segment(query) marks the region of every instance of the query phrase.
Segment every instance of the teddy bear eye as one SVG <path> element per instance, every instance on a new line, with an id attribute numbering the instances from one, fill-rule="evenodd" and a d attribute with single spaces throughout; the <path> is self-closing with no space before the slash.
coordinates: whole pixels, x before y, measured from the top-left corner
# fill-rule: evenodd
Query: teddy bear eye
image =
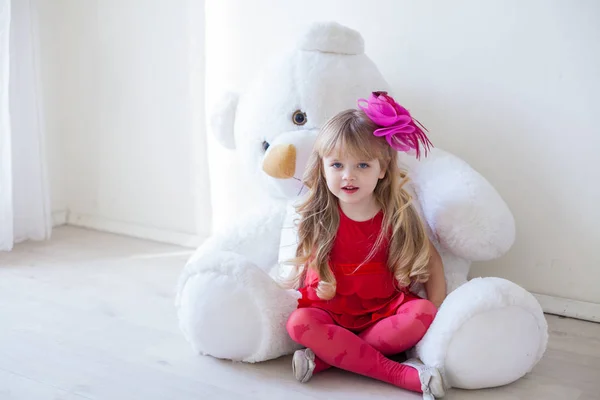
<path id="1" fill-rule="evenodd" d="M 306 112 L 305 114 L 302 110 L 297 110 L 293 113 L 292 120 L 295 125 L 301 126 L 305 124 L 306 124 L 307 120 Z"/>
<path id="2" fill-rule="evenodd" d="M 270 145 L 267 141 L 263 141 L 262 144 L 263 151 L 265 151 L 266 153 L 267 149 L 271 146 Z"/>

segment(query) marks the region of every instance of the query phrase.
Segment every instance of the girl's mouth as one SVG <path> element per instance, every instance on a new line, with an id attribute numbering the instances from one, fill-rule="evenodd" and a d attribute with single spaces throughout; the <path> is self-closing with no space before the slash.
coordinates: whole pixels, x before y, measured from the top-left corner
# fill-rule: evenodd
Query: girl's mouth
<path id="1" fill-rule="evenodd" d="M 351 194 L 356 192 L 360 188 L 350 185 L 342 187 L 342 190 L 346 193 L 347 193 Z"/>

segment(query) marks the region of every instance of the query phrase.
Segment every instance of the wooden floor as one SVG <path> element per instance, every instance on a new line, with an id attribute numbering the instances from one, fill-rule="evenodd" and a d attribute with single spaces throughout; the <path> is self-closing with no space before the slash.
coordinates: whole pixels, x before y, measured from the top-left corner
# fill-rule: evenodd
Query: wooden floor
<path id="1" fill-rule="evenodd" d="M 53 240 L 48 242 L 20 244 L 12 253 L 0 253 L 0 399 L 46 400 L 105 399 L 109 400 L 268 399 L 420 399 L 420 396 L 368 379 L 340 371 L 329 371 L 316 377 L 308 384 L 299 384 L 292 378 L 289 357 L 256 365 L 239 364 L 194 355 L 178 330 L 173 301 L 175 284 L 182 267 L 191 252 L 187 249 L 69 227 L 55 229 Z M 549 348 L 544 358 L 531 374 L 511 385 L 500 388 L 476 391 L 451 390 L 446 399 L 533 400 L 583 400 L 600 399 L 600 325 L 576 320 L 548 316 L 551 332 Z"/>

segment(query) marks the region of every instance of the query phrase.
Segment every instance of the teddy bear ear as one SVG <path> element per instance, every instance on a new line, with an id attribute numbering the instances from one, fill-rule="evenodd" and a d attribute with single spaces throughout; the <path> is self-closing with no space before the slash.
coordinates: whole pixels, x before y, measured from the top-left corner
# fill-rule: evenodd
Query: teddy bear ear
<path id="1" fill-rule="evenodd" d="M 364 40 L 359 32 L 335 22 L 316 22 L 311 24 L 305 32 L 301 36 L 297 45 L 300 50 L 352 55 L 359 55 L 364 53 Z"/>
<path id="2" fill-rule="evenodd" d="M 209 124 L 214 136 L 220 144 L 229 149 L 235 149 L 234 125 L 239 96 L 237 93 L 227 91 L 215 105 L 212 110 Z"/>

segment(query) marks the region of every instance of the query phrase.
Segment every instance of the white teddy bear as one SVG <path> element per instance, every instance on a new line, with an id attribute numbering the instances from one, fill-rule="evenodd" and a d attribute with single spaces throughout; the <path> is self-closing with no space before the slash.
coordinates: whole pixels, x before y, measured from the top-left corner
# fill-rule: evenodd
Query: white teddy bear
<path id="1" fill-rule="evenodd" d="M 219 105 L 211 123 L 212 130 L 226 147 L 235 148 L 250 177 L 274 199 L 272 203 L 252 212 L 233 226 L 210 237 L 189 260 L 180 278 L 176 303 L 181 330 L 196 352 L 220 358 L 248 362 L 258 362 L 289 354 L 300 347 L 288 337 L 285 327 L 287 318 L 297 306 L 298 291 L 283 289 L 275 280 L 285 269 L 280 262 L 293 256 L 295 239 L 293 203 L 304 189 L 301 180 L 318 128 L 329 118 L 342 110 L 356 107 L 357 99 L 368 97 L 372 91 L 391 91 L 375 64 L 365 55 L 363 39 L 359 33 L 336 23 L 316 23 L 309 27 L 292 50 L 275 61 L 239 96 L 230 93 Z M 487 181 L 462 160 L 439 149 L 433 149 L 428 156 L 417 161 L 413 155 L 403 154 L 400 161 L 409 174 L 414 197 L 444 263 L 449 293 L 428 332 L 411 354 L 442 371 L 449 386 L 471 389 L 498 386 L 512 382 L 530 371 L 543 355 L 547 342 L 547 324 L 540 306 L 531 294 L 512 282 L 498 278 L 477 278 L 467 282 L 471 262 L 494 259 L 504 254 L 512 245 L 515 233 L 513 217 L 505 202 Z"/>

